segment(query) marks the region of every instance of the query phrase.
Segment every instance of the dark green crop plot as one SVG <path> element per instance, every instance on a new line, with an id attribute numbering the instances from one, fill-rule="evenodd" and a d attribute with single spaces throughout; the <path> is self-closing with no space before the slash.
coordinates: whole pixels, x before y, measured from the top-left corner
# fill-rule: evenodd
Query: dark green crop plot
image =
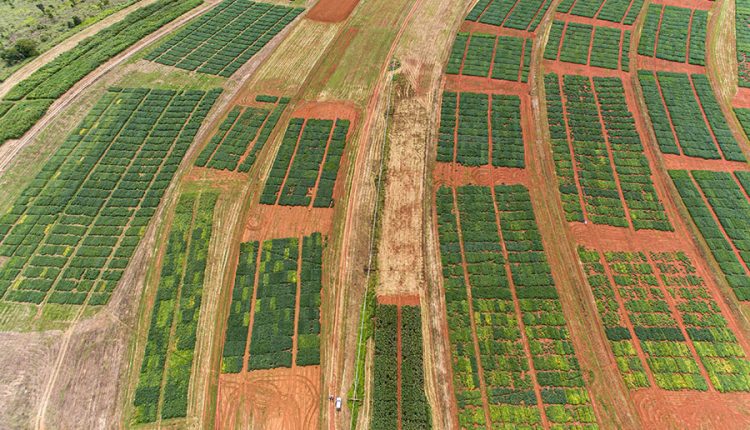
<path id="1" fill-rule="evenodd" d="M 225 0 L 207 13 L 193 20 L 185 28 L 174 35 L 148 55 L 147 59 L 163 64 L 188 70 L 229 77 L 257 53 L 277 34 L 281 31 L 301 13 L 304 9 L 243 0 Z"/>
<path id="2" fill-rule="evenodd" d="M 530 63 L 532 40 L 509 36 L 497 36 L 496 35 L 478 33 L 459 33 L 456 37 L 446 69 L 446 74 L 485 77 L 490 77 L 494 79 L 522 82 L 526 82 Z"/>
<path id="3" fill-rule="evenodd" d="M 88 305 L 105 304 L 122 276 L 164 194 L 209 110 L 221 91 L 183 91 L 117 88 L 107 92 L 47 163 L 6 214 L 0 218 L 0 256 L 10 257 L 0 272 L 0 292 L 5 300 L 36 303 L 47 301 L 54 303 L 83 304 L 89 296 Z"/>
<path id="4" fill-rule="evenodd" d="M 218 197 L 218 193 L 210 191 L 199 193 L 186 193 L 180 197 L 170 231 L 166 250 L 162 264 L 156 298 L 151 314 L 151 321 L 138 384 L 135 394 L 133 422 L 138 423 L 155 422 L 159 416 L 163 419 L 185 417 L 187 413 L 188 390 L 192 372 L 197 329 L 200 313 L 203 284 L 207 263 L 214 208 Z"/>
<path id="5" fill-rule="evenodd" d="M 273 109 L 235 106 L 196 160 L 196 166 L 233 171 L 248 172 L 252 166 L 259 152 L 265 145 L 278 120 L 290 100 L 283 97 Z"/>
<path id="6" fill-rule="evenodd" d="M 552 60 L 559 60 L 565 62 L 595 66 L 614 70 L 618 70 L 621 54 L 621 50 L 626 48 L 628 38 L 623 42 L 622 31 L 614 28 L 573 23 L 565 23 L 561 21 L 555 21 L 552 27 L 549 41 L 544 54 L 545 59 Z"/>
<path id="7" fill-rule="evenodd" d="M 523 134 L 521 123 L 521 104 L 519 96 L 494 95 L 475 93 L 459 93 L 445 92 L 443 97 L 437 159 L 441 162 L 454 162 L 468 166 L 480 166 L 489 164 L 491 160 L 493 166 L 521 168 L 525 167 Z"/>
<path id="8" fill-rule="evenodd" d="M 643 0 L 563 0 L 557 8 L 558 12 L 598 19 L 628 25 L 633 25 L 643 4 Z"/>
<path id="9" fill-rule="evenodd" d="M 705 65 L 705 55 L 707 12 L 699 10 L 652 4 L 649 6 L 641 38 L 639 43 L 638 52 L 641 55 L 672 61 L 700 65 Z"/>
<path id="10" fill-rule="evenodd" d="M 738 86 L 745 88 L 750 87 L 750 1 L 746 0 L 737 0 L 735 4 L 735 29 L 736 33 L 735 44 L 738 67 Z"/>
<path id="11" fill-rule="evenodd" d="M 465 20 L 479 22 L 484 24 L 534 32 L 551 4 L 551 0 L 479 0 L 467 16 Z"/>
<path id="12" fill-rule="evenodd" d="M 27 131 L 42 117 L 55 100 L 66 92 L 85 76 L 135 43 L 201 3 L 201 0 L 160 0 L 130 14 L 123 20 L 83 40 L 74 48 L 58 56 L 12 88 L 3 99 L 0 117 L 0 145 L 7 140 L 21 137 Z M 13 106 L 9 111 L 5 111 L 9 105 Z"/>

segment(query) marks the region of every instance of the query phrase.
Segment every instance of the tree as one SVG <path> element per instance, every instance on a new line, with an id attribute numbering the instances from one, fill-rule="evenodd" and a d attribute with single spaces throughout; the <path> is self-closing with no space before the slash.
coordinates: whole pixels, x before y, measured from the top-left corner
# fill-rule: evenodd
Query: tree
<path id="1" fill-rule="evenodd" d="M 14 65 L 34 56 L 38 55 L 37 47 L 37 43 L 30 39 L 19 39 L 13 47 L 5 49 L 0 52 L 0 57 L 10 66 Z"/>

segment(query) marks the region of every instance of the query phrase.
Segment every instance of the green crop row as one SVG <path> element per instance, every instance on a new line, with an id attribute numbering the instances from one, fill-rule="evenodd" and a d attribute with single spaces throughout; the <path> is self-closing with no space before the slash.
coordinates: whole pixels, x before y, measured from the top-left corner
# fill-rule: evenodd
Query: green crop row
<path id="1" fill-rule="evenodd" d="M 254 241 L 240 244 L 240 253 L 232 293 L 232 298 L 230 306 L 223 349 L 221 368 L 222 373 L 239 373 L 243 369 L 248 336 L 251 307 L 253 297 L 256 273 L 257 269 L 256 265 L 259 243 Z"/>
<path id="2" fill-rule="evenodd" d="M 665 153 L 679 154 L 678 141 L 684 155 L 708 159 L 721 159 L 720 149 L 726 159 L 736 161 L 745 161 L 745 158 L 727 124 L 705 75 L 691 75 L 659 71 L 654 79 L 654 71 L 639 71 L 639 77 L 644 93 L 648 110 L 660 148 Z M 673 134 L 670 125 L 670 120 L 674 130 Z M 705 120 L 703 114 L 707 115 Z"/>
<path id="3" fill-rule="evenodd" d="M 302 249 L 302 262 L 300 276 L 300 292 L 298 322 L 296 366 L 320 365 L 320 327 L 321 319 L 320 315 L 322 280 L 322 261 L 323 239 L 320 233 L 313 233 L 312 235 L 303 238 Z"/>
<path id="4" fill-rule="evenodd" d="M 442 101 L 437 160 L 441 162 L 454 162 L 469 166 L 480 166 L 489 164 L 490 157 L 493 166 L 522 168 L 525 166 L 523 133 L 521 123 L 520 97 L 516 96 L 445 92 Z M 490 153 L 490 126 L 491 132 L 492 148 Z"/>
<path id="5" fill-rule="evenodd" d="M 9 257 L 0 274 L 0 293 L 7 300 L 41 304 L 45 299 L 54 303 L 82 304 L 90 295 L 89 305 L 105 304 L 121 277 L 162 197 L 207 113 L 220 93 L 220 89 L 207 92 L 115 88 L 106 93 L 46 164 L 9 210 L 0 219 L 0 256 Z"/>
<path id="6" fill-rule="evenodd" d="M 737 0 L 735 3 L 735 46 L 738 65 L 738 85 L 741 87 L 750 87 L 750 1 L 744 0 Z"/>
<path id="7" fill-rule="evenodd" d="M 438 225 L 451 347 L 455 394 L 459 407 L 459 425 L 470 428 L 486 425 L 485 410 L 493 426 L 537 426 L 541 424 L 541 411 L 556 425 L 576 425 L 580 428 L 595 428 L 595 419 L 567 330 L 535 221 L 528 193 L 522 186 L 499 186 L 494 189 L 486 187 L 467 186 L 454 189 L 440 188 L 436 196 Z M 541 388 L 542 396 L 540 405 L 535 393 L 533 377 Z M 480 388 L 486 386 L 487 405 L 482 399 Z M 476 338 L 471 331 L 471 317 L 476 325 Z M 464 281 L 463 262 L 466 266 L 467 285 Z M 527 355 L 524 345 L 526 341 L 532 354 Z M 518 300 L 520 313 L 515 310 L 514 300 Z M 479 351 L 478 357 L 473 354 L 475 346 Z M 484 378 L 480 381 L 480 367 Z M 530 372 L 532 363 L 535 377 Z"/>
<path id="8" fill-rule="evenodd" d="M 188 70 L 229 77 L 258 52 L 277 34 L 296 18 L 304 9 L 264 3 L 258 3 L 248 0 L 226 0 L 205 14 L 195 19 L 184 28 L 166 41 L 148 55 L 147 59 L 163 64 Z"/>
<path id="9" fill-rule="evenodd" d="M 289 100 L 283 97 L 273 111 L 259 108 L 238 106 L 234 107 L 197 159 L 195 165 L 202 167 L 233 171 L 238 170 L 238 164 L 240 172 L 247 172 L 252 166 L 259 152 L 264 146 Z"/>
<path id="10" fill-rule="evenodd" d="M 131 13 L 123 20 L 83 40 L 74 48 L 60 55 L 13 87 L 3 99 L 3 106 L 12 106 L 4 115 L 0 115 L 0 144 L 9 139 L 19 138 L 40 119 L 55 100 L 66 92 L 75 84 L 102 64 L 120 53 L 135 43 L 201 3 L 201 0 L 161 0 Z"/>
<path id="11" fill-rule="evenodd" d="M 181 194 L 174 216 L 161 269 L 147 340 L 138 383 L 134 397 L 133 422 L 138 423 L 156 422 L 158 416 L 164 419 L 186 417 L 188 407 L 188 390 L 193 366 L 196 332 L 200 311 L 203 284 L 212 229 L 213 212 L 218 196 L 216 192 Z"/>
<path id="12" fill-rule="evenodd" d="M 394 305 L 379 305 L 376 310 L 376 325 L 374 337 L 372 405 L 373 411 L 370 426 L 373 430 L 397 429 L 399 420 L 397 391 L 398 389 L 398 348 L 397 339 L 399 327 L 397 320 L 398 307 Z"/>
<path id="13" fill-rule="evenodd" d="M 583 64 L 615 70 L 619 68 L 621 44 L 625 50 L 629 39 L 622 41 L 622 30 L 607 27 L 573 23 L 567 23 L 560 21 L 554 21 L 544 55 L 545 59 L 562 61 L 579 64 Z"/>
<path id="14" fill-rule="evenodd" d="M 557 8 L 558 12 L 598 19 L 628 25 L 632 25 L 637 17 L 640 10 L 643 4 L 643 0 L 563 0 Z"/>
<path id="15" fill-rule="evenodd" d="M 425 382 L 424 377 L 425 371 L 423 351 L 422 321 L 419 306 L 402 306 L 401 312 L 402 361 L 401 366 L 402 378 L 401 389 L 401 416 L 402 430 L 426 430 L 432 428 L 430 407 L 425 394 Z"/>
<path id="16" fill-rule="evenodd" d="M 446 73 L 456 75 L 461 74 L 470 76 L 489 77 L 501 80 L 527 82 L 533 40 L 509 36 L 498 36 L 480 33 L 459 33 L 454 42 L 446 69 Z"/>
<path id="17" fill-rule="evenodd" d="M 261 203 L 273 205 L 277 202 L 282 205 L 297 206 L 306 206 L 312 204 L 316 207 L 330 207 L 334 205 L 332 196 L 350 124 L 348 120 L 327 120 L 294 118 L 290 121 L 261 197 Z"/>
<path id="18" fill-rule="evenodd" d="M 526 1 L 518 0 L 479 0 L 467 16 L 465 20 L 479 22 L 484 24 L 534 32 L 551 4 L 551 0 L 530 0 Z"/>
<path id="19" fill-rule="evenodd" d="M 593 31 L 593 26 L 587 24 L 567 23 L 564 33 L 559 55 L 560 61 L 579 64 L 588 64 L 589 48 L 591 44 L 591 39 Z"/>
<path id="20" fill-rule="evenodd" d="M 643 31 L 638 48 L 638 54 L 671 61 L 682 62 L 699 65 L 705 65 L 705 49 L 707 20 L 708 16 L 706 11 L 655 4 L 651 4 L 648 9 Z"/>

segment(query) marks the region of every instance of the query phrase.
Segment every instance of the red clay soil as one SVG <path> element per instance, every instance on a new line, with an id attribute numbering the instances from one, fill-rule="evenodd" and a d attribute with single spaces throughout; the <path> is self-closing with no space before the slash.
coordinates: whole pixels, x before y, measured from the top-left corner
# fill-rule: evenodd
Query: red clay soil
<path id="1" fill-rule="evenodd" d="M 698 170 L 721 171 L 731 172 L 732 171 L 746 171 L 750 170 L 750 165 L 747 163 L 724 160 L 710 160 L 672 154 L 661 154 L 667 169 L 672 170 L 680 169 L 685 170 Z"/>
<path id="2" fill-rule="evenodd" d="M 632 26 L 626 25 L 619 23 L 608 21 L 569 14 L 559 12 L 555 12 L 555 18 L 556 20 L 568 22 L 573 23 L 577 23 L 601 27 L 607 27 L 619 29 L 628 30 L 632 29 Z M 601 4 L 604 5 L 604 2 Z"/>
<path id="3" fill-rule="evenodd" d="M 298 104 L 292 113 L 293 117 L 324 119 L 328 119 L 332 120 L 339 119 L 347 119 L 351 121 L 350 132 L 354 128 L 359 115 L 358 110 L 352 102 L 344 101 L 306 101 Z"/>
<path id="4" fill-rule="evenodd" d="M 677 233 L 649 230 L 635 230 L 591 223 L 585 224 L 577 223 L 569 223 L 572 232 L 577 244 L 587 247 L 605 250 L 617 250 L 634 252 L 643 251 L 666 252 L 680 250 L 684 245 Z"/>
<path id="5" fill-rule="evenodd" d="M 569 74 L 584 75 L 596 77 L 615 77 L 623 79 L 628 79 L 629 75 L 625 72 L 610 69 L 570 63 L 566 62 L 549 60 L 543 60 L 543 66 L 546 73 L 553 72 L 560 74 Z"/>
<path id="6" fill-rule="evenodd" d="M 315 232 L 326 234 L 332 232 L 333 210 L 328 208 L 317 208 L 294 206 L 271 206 L 262 204 L 252 209 L 245 227 L 242 240 L 244 242 L 252 240 L 263 240 L 267 238 L 282 237 L 294 237 L 310 235 Z"/>
<path id="7" fill-rule="evenodd" d="M 526 31 L 497 26 L 470 21 L 464 21 L 460 27 L 460 32 L 478 32 L 488 34 L 510 36 L 522 38 L 534 38 L 534 33 Z"/>
<path id="8" fill-rule="evenodd" d="M 698 0 L 655 0 L 651 3 L 657 4 L 685 8 L 705 10 L 709 10 L 716 3 L 712 1 Z"/>
<path id="9" fill-rule="evenodd" d="M 732 100 L 733 107 L 737 108 L 741 108 L 750 109 L 750 88 L 739 88 L 737 92 Z"/>
<path id="10" fill-rule="evenodd" d="M 729 393 L 669 391 L 653 389 L 643 389 L 630 393 L 633 399 L 645 429 L 746 429 L 750 427 L 750 393 Z"/>
<path id="11" fill-rule="evenodd" d="M 377 296 L 377 302 L 380 304 L 402 306 L 420 306 L 420 296 L 415 294 L 411 295 L 381 295 Z"/>
<path id="12" fill-rule="evenodd" d="M 528 95 L 530 91 L 528 84 L 524 83 L 493 79 L 484 77 L 478 77 L 458 75 L 446 75 L 443 88 L 445 91 L 464 92 L 477 92 L 493 94 L 503 94 Z"/>
<path id="13" fill-rule="evenodd" d="M 220 375 L 219 380 L 216 421 L 215 429 L 249 428 L 275 430 L 306 430 L 319 428 L 319 400 L 321 396 L 319 366 L 305 366 L 307 367 L 283 368 Z"/>
<path id="14" fill-rule="evenodd" d="M 502 184 L 524 184 L 528 186 L 529 182 L 528 173 L 526 169 L 512 168 L 501 168 L 488 165 L 479 167 L 468 167 L 453 163 L 437 163 L 433 171 L 434 183 L 436 187 L 443 186 L 458 186 L 470 184 L 475 185 L 492 186 Z"/>
<path id="15" fill-rule="evenodd" d="M 706 74 L 706 68 L 702 66 L 676 62 L 650 57 L 638 55 L 637 58 L 637 68 L 640 70 L 666 71 L 679 73 L 698 74 Z"/>
<path id="16" fill-rule="evenodd" d="M 319 0 L 307 14 L 305 18 L 315 21 L 333 23 L 345 21 L 359 2 L 359 0 Z"/>

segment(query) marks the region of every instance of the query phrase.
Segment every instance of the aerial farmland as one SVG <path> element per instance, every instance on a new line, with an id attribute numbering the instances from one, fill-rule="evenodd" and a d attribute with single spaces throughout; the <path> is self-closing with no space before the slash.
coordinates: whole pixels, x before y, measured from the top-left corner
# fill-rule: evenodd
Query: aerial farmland
<path id="1" fill-rule="evenodd" d="M 39 0 L 7 0 L 0 9 L 0 429 L 95 429 L 442 430 L 749 429 L 750 417 L 750 0 Z"/>

